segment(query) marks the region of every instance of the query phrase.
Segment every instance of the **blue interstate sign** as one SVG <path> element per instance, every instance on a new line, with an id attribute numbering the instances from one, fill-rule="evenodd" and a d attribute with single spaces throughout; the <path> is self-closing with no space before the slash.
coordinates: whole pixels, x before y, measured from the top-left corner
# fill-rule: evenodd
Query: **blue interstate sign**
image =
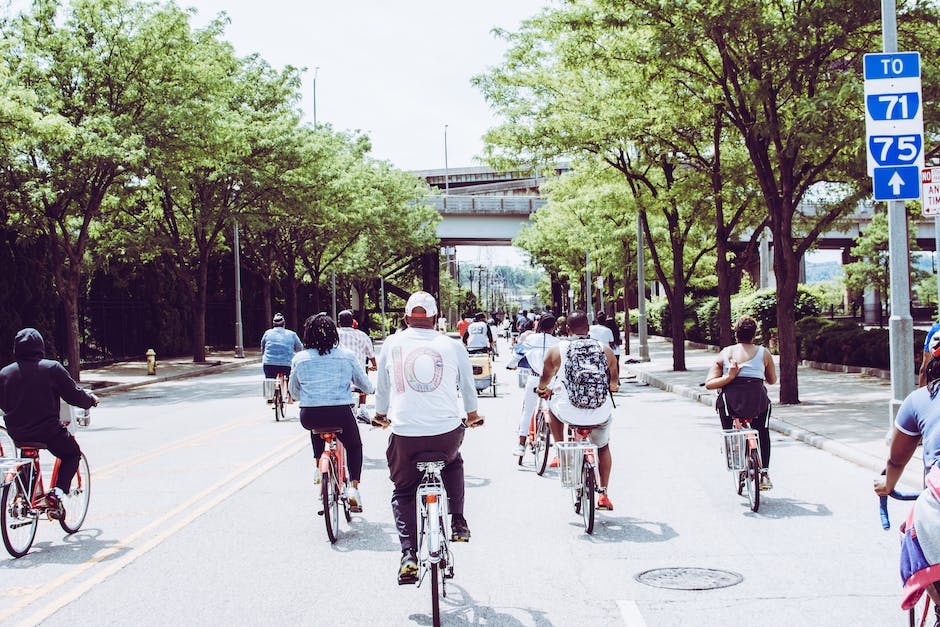
<path id="1" fill-rule="evenodd" d="M 864 80 L 904 78 L 920 78 L 920 56 L 918 52 L 901 52 L 895 53 L 864 54 Z"/>
<path id="2" fill-rule="evenodd" d="M 870 153 L 875 160 L 878 166 L 893 166 L 914 164 L 921 152 L 923 141 L 922 135 L 871 135 L 868 139 Z"/>
<path id="3" fill-rule="evenodd" d="M 872 119 L 877 121 L 910 120 L 916 116 L 920 107 L 920 94 L 916 92 L 906 92 L 908 93 L 885 94 L 873 94 L 866 97 L 867 109 Z"/>
<path id="4" fill-rule="evenodd" d="M 875 168 L 873 177 L 874 183 L 874 199 L 877 201 L 908 200 L 920 198 L 920 171 L 917 165 L 912 166 L 884 167 Z"/>

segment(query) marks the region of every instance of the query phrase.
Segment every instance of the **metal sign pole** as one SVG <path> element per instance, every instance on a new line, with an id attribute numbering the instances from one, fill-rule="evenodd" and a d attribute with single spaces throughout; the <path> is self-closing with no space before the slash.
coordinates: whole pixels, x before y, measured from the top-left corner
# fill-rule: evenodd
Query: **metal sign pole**
<path id="1" fill-rule="evenodd" d="M 234 247 L 235 293 L 235 310 L 236 316 L 235 329 L 236 333 L 235 344 L 235 358 L 244 358 L 241 299 L 240 262 L 239 239 L 238 225 L 235 221 L 234 228 L 234 236 L 233 240 Z"/>

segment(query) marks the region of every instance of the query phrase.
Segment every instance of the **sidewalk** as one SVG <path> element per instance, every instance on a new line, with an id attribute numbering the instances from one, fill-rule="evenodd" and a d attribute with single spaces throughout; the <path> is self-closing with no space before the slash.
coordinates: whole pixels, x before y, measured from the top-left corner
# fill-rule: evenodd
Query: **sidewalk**
<path id="1" fill-rule="evenodd" d="M 168 358 L 165 362 L 157 356 L 156 375 L 147 375 L 147 361 L 136 361 L 118 362 L 109 366 L 81 371 L 81 385 L 92 388 L 96 395 L 105 395 L 154 383 L 217 373 L 236 368 L 249 364 L 257 364 L 259 380 L 261 376 L 260 363 L 261 359 L 260 350 L 246 350 L 244 358 L 236 358 L 233 351 L 224 351 L 207 353 L 205 363 L 198 364 L 193 362 L 191 357 Z"/>
<path id="2" fill-rule="evenodd" d="M 768 386 L 773 405 L 771 429 L 826 451 L 871 470 L 875 476 L 883 469 L 888 452 L 890 381 L 865 374 L 835 373 L 800 366 L 798 372 L 800 405 L 777 405 L 778 386 Z M 718 354 L 708 349 L 686 347 L 686 372 L 672 372 L 672 346 L 668 338 L 650 336 L 648 343 L 651 362 L 623 365 L 622 376 L 634 374 L 641 382 L 694 400 L 713 409 L 716 393 L 700 386 Z M 919 489 L 921 485 L 921 458 L 918 451 L 907 467 L 901 481 L 910 488 Z M 638 347 L 638 339 L 634 335 L 631 339 L 631 348 Z"/>

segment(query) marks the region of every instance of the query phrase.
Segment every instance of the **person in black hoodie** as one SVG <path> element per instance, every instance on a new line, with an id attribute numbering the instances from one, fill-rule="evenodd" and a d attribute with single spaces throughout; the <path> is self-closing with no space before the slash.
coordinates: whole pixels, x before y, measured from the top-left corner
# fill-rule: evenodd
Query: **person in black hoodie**
<path id="1" fill-rule="evenodd" d="M 97 397 L 79 387 L 59 361 L 44 359 L 44 342 L 40 333 L 34 328 L 24 328 L 17 333 L 14 342 L 14 362 L 0 370 L 0 405 L 8 432 L 15 442 L 42 442 L 49 451 L 61 461 L 56 484 L 46 496 L 48 505 L 58 510 L 59 517 L 65 514 L 60 500 L 67 492 L 79 466 L 81 451 L 77 442 L 59 420 L 60 399 L 71 405 L 87 409 L 98 404 Z"/>

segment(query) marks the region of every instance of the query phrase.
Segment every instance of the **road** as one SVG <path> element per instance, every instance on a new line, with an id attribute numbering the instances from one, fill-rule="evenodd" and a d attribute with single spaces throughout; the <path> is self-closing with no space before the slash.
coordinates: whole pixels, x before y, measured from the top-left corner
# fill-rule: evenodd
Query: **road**
<path id="1" fill-rule="evenodd" d="M 514 373 L 497 364 L 500 396 L 479 401 L 487 425 L 466 434 L 467 517 L 474 536 L 469 544 L 455 546 L 456 577 L 443 604 L 445 625 L 700 625 L 907 624 L 899 608 L 896 532 L 881 530 L 869 472 L 830 454 L 774 435 L 773 476 L 775 485 L 755 515 L 735 493 L 720 454 L 717 417 L 705 407 L 652 388 L 626 383 L 619 394 L 611 441 L 614 463 L 610 492 L 616 510 L 599 513 L 595 535 L 587 536 L 553 470 L 545 478 L 518 467 L 511 455 L 521 398 Z M 257 366 L 211 376 L 152 385 L 106 399 L 94 413 L 92 426 L 78 435 L 94 473 L 91 509 L 82 532 L 67 538 L 55 523 L 41 522 L 33 552 L 18 561 L 0 556 L 0 624 L 91 625 L 242 624 L 430 625 L 429 589 L 397 586 L 398 545 L 388 501 L 392 490 L 384 460 L 387 432 L 363 429 L 365 465 L 361 489 L 365 511 L 342 525 L 339 543 L 330 546 L 320 517 L 309 440 L 296 419 L 276 424 L 269 406 L 261 400 Z M 716 568 L 742 575 L 742 582 L 727 588 L 694 591 L 653 588 L 634 580 L 644 570 L 674 567 Z M 898 503 L 891 512 L 900 521 L 905 506 Z"/>

